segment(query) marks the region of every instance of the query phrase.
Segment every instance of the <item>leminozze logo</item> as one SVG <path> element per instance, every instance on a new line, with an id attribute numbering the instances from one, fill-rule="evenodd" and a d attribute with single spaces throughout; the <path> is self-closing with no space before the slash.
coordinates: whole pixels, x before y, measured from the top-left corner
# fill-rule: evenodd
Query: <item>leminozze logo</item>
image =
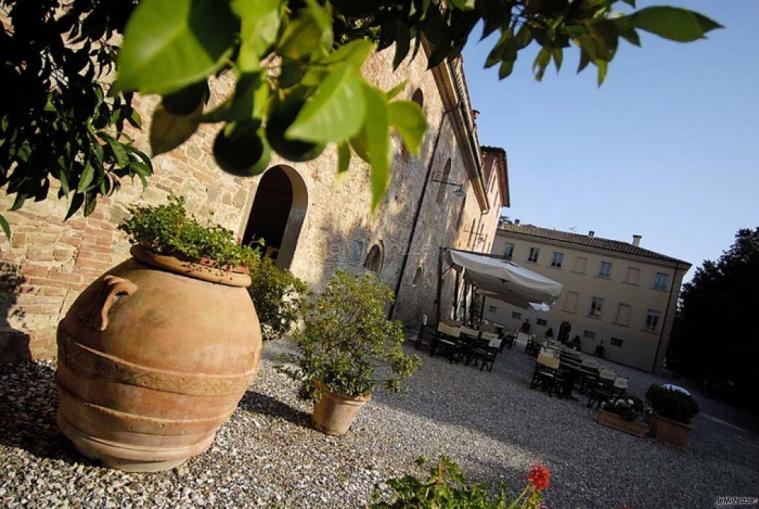
<path id="1" fill-rule="evenodd" d="M 759 502 L 759 498 L 755 497 L 733 496 L 721 496 L 716 498 L 715 503 L 715 507 L 727 507 L 738 506 L 757 505 Z"/>

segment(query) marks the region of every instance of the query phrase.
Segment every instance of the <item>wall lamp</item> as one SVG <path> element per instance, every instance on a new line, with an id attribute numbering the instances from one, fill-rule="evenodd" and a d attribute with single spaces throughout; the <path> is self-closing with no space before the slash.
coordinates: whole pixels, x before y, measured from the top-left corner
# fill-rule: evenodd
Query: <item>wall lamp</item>
<path id="1" fill-rule="evenodd" d="M 441 183 L 439 184 L 454 186 L 453 194 L 461 199 L 467 195 L 463 189 L 463 185 L 456 183 L 432 178 L 431 181 Z"/>

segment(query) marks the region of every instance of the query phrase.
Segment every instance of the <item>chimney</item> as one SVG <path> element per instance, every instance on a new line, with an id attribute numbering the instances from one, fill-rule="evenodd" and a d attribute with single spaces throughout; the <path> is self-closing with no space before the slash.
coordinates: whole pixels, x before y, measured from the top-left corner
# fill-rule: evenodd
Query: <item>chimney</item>
<path id="1" fill-rule="evenodd" d="M 594 237 L 595 233 L 593 230 L 591 230 L 588 232 L 588 236 L 590 237 Z"/>
<path id="2" fill-rule="evenodd" d="M 520 219 L 516 218 L 514 221 L 515 226 L 516 225 L 519 225 L 520 223 Z"/>
<path id="3" fill-rule="evenodd" d="M 638 234 L 633 234 L 632 246 L 633 245 L 637 247 L 641 246 L 640 245 L 640 242 L 642 238 L 642 236 Z"/>

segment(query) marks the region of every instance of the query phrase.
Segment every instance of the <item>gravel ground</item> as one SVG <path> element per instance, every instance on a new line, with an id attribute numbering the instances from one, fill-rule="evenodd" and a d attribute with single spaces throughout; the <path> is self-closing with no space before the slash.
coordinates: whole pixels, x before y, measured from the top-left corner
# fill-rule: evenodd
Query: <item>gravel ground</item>
<path id="1" fill-rule="evenodd" d="M 542 462 L 553 470 L 552 485 L 546 493 L 547 507 L 555 508 L 676 508 L 712 507 L 717 495 L 759 496 L 759 434 L 728 423 L 734 412 L 720 403 L 708 402 L 709 413 L 697 416 L 688 448 L 683 451 L 607 429 L 593 422 L 593 413 L 580 402 L 559 400 L 527 388 L 534 360 L 516 348 L 499 357 L 492 374 L 422 354 L 423 364 L 403 395 L 378 394 L 361 412 L 350 433 L 343 438 L 331 438 L 309 428 L 309 405 L 296 397 L 297 386 L 274 370 L 272 359 L 279 346 L 268 344 L 259 377 L 209 451 L 170 472 L 155 474 L 130 474 L 109 470 L 81 458 L 57 430 L 53 417 L 57 401 L 53 384 L 54 364 L 41 362 L 0 367 L 0 507 L 331 507 L 360 507 L 366 504 L 374 486 L 388 478 L 419 471 L 412 461 L 420 455 L 435 457 L 443 453 L 461 463 L 470 478 L 492 483 L 502 481 L 520 489 L 530 464 Z M 656 378 L 647 373 L 617 368 L 630 377 L 633 390 L 639 394 Z"/>

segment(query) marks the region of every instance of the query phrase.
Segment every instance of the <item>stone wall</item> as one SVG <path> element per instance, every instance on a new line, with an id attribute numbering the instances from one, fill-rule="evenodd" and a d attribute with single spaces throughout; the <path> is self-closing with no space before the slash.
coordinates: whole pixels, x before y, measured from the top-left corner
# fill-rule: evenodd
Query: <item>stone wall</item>
<path id="1" fill-rule="evenodd" d="M 397 317 L 413 323 L 422 312 L 431 313 L 434 302 L 438 246 L 459 244 L 459 228 L 481 214 L 463 167 L 458 141 L 442 117 L 445 109 L 432 72 L 426 69 L 426 60 L 422 55 L 391 71 L 392 50 L 371 57 L 364 73 L 384 90 L 408 79 L 402 97 L 410 98 L 418 88 L 423 92 L 425 109 L 430 127 L 419 157 L 404 156 L 397 141 L 391 185 L 382 203 L 373 214 L 370 210 L 370 187 L 368 167 L 354 156 L 348 177 L 337 183 L 335 150 L 329 148 L 315 161 L 294 164 L 274 159 L 271 165 L 288 164 L 304 182 L 308 200 L 291 267 L 294 273 L 318 290 L 338 268 L 361 270 L 366 253 L 376 242 L 384 247 L 384 261 L 379 277 L 393 289 L 397 282 L 414 217 L 430 163 L 432 177 L 438 175 L 449 158 L 453 161 L 448 181 L 462 182 L 467 193 L 463 218 L 461 200 L 446 189 L 438 203 L 439 184 L 430 181 L 419 215 L 419 222 L 399 294 Z M 80 292 L 105 271 L 128 257 L 129 243 L 116 226 L 132 203 L 163 203 L 171 191 L 185 197 L 190 211 L 198 217 L 220 223 L 242 237 L 260 177 L 244 179 L 227 175 L 214 164 L 211 148 L 218 126 L 203 125 L 190 140 L 172 152 L 154 158 L 155 173 L 144 190 L 138 182 L 123 182 L 122 189 L 110 198 L 103 199 L 89 218 L 79 215 L 63 223 L 67 205 L 53 196 L 41 203 L 28 203 L 22 210 L 5 214 L 14 232 L 10 242 L 3 237 L 0 249 L 3 288 L 0 308 L 0 360 L 51 356 L 55 355 L 55 327 Z M 157 99 L 151 96 L 136 99 L 141 115 L 148 124 Z M 212 85 L 212 104 L 230 92 L 230 83 L 223 78 Z M 147 150 L 147 124 L 142 132 L 132 133 L 140 147 Z M 0 204 L 5 210 L 11 205 L 8 196 L 1 196 Z M 422 275 L 414 281 L 417 267 L 422 267 Z M 437 151 L 432 152 L 438 135 Z"/>

